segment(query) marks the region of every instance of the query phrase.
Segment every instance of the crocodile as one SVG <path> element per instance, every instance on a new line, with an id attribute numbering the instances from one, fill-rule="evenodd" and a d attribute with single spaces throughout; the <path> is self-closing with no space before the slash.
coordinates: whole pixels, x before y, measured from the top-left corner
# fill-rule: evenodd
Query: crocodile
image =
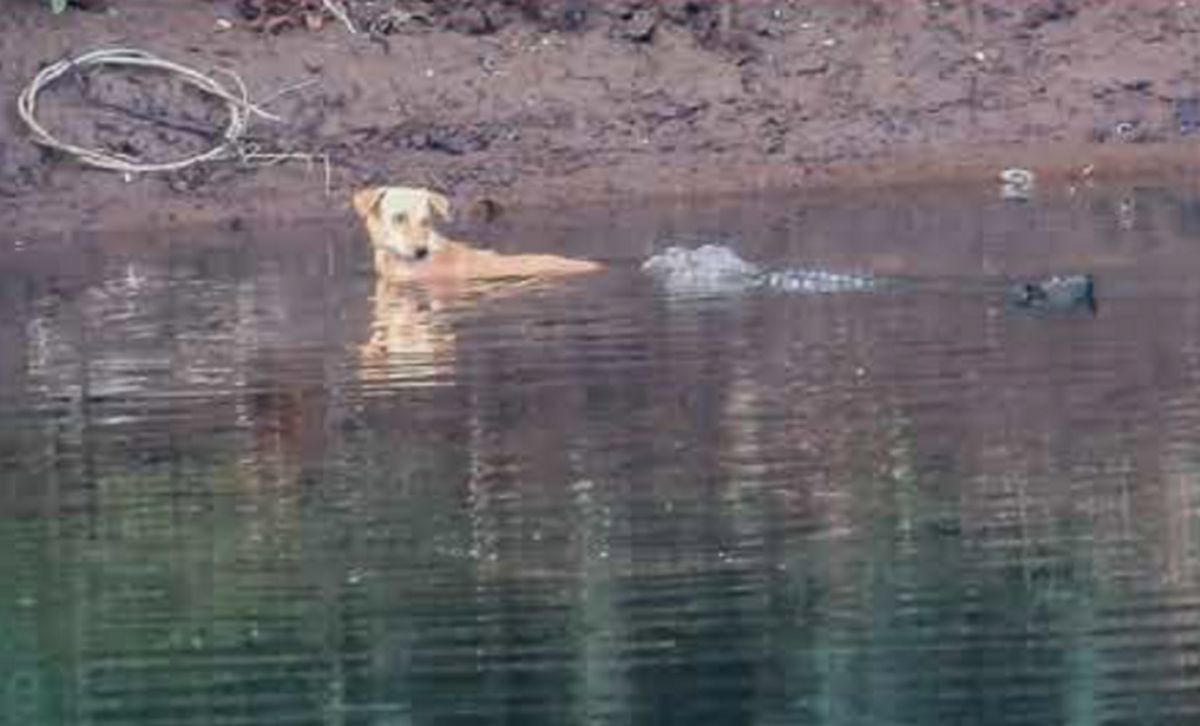
<path id="1" fill-rule="evenodd" d="M 672 246 L 646 260 L 642 265 L 642 269 L 656 279 L 669 291 L 676 294 L 728 294 L 758 289 L 818 293 L 877 289 L 889 281 L 870 275 L 833 272 L 822 270 L 799 268 L 771 270 L 742 259 L 728 246 L 716 244 L 706 244 L 694 249 Z"/>
<path id="2" fill-rule="evenodd" d="M 729 246 L 709 243 L 696 248 L 671 246 L 647 259 L 640 267 L 673 295 L 726 295 L 757 290 L 764 290 L 794 293 L 831 293 L 855 291 L 872 291 L 891 288 L 902 289 L 921 284 L 918 280 L 807 268 L 770 269 L 742 259 Z M 1074 274 L 1013 283 L 1005 291 L 1005 299 L 1013 307 L 1032 310 L 1066 310 L 1077 309 L 1096 310 L 1094 277 L 1090 274 Z"/>
<path id="3" fill-rule="evenodd" d="M 1097 308 L 1095 296 L 1095 282 L 1092 274 L 1075 274 L 1053 277 L 1039 281 L 1015 283 L 1006 290 L 1006 298 L 1013 307 L 1038 310 L 1051 310 L 1084 309 L 1095 312 Z"/>

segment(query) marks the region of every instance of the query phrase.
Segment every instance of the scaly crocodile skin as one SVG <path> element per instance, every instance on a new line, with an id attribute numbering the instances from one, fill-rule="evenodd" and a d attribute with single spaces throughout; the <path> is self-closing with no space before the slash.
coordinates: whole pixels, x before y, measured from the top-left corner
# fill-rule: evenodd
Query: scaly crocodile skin
<path id="1" fill-rule="evenodd" d="M 839 273 L 810 269 L 766 270 L 741 258 L 727 246 L 707 244 L 694 249 L 672 246 L 646 260 L 641 268 L 654 277 L 671 292 L 679 294 L 725 294 L 761 288 L 791 292 L 819 293 L 877 289 L 883 281 L 870 275 Z"/>

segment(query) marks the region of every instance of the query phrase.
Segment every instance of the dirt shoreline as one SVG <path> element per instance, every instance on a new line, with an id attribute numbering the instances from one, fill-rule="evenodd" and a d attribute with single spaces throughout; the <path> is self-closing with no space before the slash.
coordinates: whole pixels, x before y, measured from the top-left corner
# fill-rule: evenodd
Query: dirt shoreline
<path id="1" fill-rule="evenodd" d="M 109 0 L 106 10 L 51 15 L 33 0 L 21 0 L 0 23 L 0 84 L 14 96 L 0 123 L 0 218 L 12 236 L 250 219 L 267 220 L 347 214 L 350 189 L 374 182 L 430 185 L 450 193 L 463 209 L 489 198 L 504 208 L 776 190 L 973 182 L 994 184 L 999 169 L 1023 165 L 1057 186 L 1144 174 L 1190 178 L 1196 167 L 1200 120 L 1200 3 L 1039 0 L 1021 3 L 936 0 L 744 3 L 607 0 L 477 3 L 349 2 L 356 35 L 329 17 L 320 29 L 285 27 L 277 34 L 258 32 L 233 0 L 162 3 L 156 0 Z M 16 93 L 44 64 L 88 50 L 115 45 L 140 48 L 203 69 L 235 69 L 258 99 L 303 81 L 305 85 L 270 104 L 283 121 L 255 123 L 247 140 L 260 150 L 328 154 L 333 165 L 328 195 L 322 172 L 299 162 L 247 169 L 231 162 L 127 181 L 118 174 L 93 170 L 33 146 L 12 108 Z M 156 159 L 202 149 L 222 123 L 225 109 L 155 79 L 105 71 L 62 82 L 44 92 L 43 121 L 69 139 Z"/>

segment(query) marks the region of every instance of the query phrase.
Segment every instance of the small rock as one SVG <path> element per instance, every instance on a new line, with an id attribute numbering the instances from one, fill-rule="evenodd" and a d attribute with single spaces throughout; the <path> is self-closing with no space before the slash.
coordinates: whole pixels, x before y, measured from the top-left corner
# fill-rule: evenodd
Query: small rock
<path id="1" fill-rule="evenodd" d="M 1023 17 L 1022 25 L 1029 30 L 1035 30 L 1045 25 L 1072 19 L 1078 12 L 1078 0 L 1038 0 L 1027 7 Z"/>
<path id="2" fill-rule="evenodd" d="M 484 9 L 473 7 L 461 7 L 452 11 L 448 23 L 449 28 L 471 35 L 489 35 L 495 33 L 499 28 L 490 14 Z M 448 6 L 453 7 L 453 3 L 447 3 Z"/>
<path id="3" fill-rule="evenodd" d="M 1001 192 L 1001 197 L 1006 200 L 1016 200 L 1020 201 L 1027 200 L 1032 196 L 1037 176 L 1031 170 L 1020 168 L 1007 168 L 1000 173 L 1000 179 L 1002 183 Z"/>
<path id="4" fill-rule="evenodd" d="M 491 223 L 500 217 L 504 212 L 503 206 L 494 199 L 486 198 L 477 199 L 470 209 L 470 217 L 486 223 Z"/>
<path id="5" fill-rule="evenodd" d="M 1200 130 L 1200 98 L 1192 97 L 1190 98 L 1176 99 L 1174 106 L 1174 117 L 1179 133 L 1184 136 L 1188 136 Z"/>
<path id="6" fill-rule="evenodd" d="M 658 24 L 658 14 L 656 10 L 649 8 L 640 8 L 620 17 L 615 32 L 621 38 L 637 43 L 648 43 L 652 41 Z"/>

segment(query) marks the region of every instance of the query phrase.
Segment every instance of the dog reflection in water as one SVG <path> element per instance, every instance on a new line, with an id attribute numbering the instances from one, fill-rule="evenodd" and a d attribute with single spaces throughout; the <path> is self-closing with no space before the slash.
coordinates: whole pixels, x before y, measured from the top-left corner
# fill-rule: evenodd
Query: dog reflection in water
<path id="1" fill-rule="evenodd" d="M 444 312 L 450 308 L 464 309 L 502 297 L 541 287 L 559 280 L 599 272 L 604 267 L 596 262 L 542 254 L 503 254 L 449 239 L 438 230 L 437 223 L 450 220 L 449 202 L 444 196 L 426 189 L 399 187 L 375 187 L 358 191 L 352 202 L 367 231 L 373 249 L 376 280 L 371 339 L 361 349 L 364 371 L 375 377 L 391 377 L 396 371 L 423 378 L 453 369 L 455 337 Z"/>

